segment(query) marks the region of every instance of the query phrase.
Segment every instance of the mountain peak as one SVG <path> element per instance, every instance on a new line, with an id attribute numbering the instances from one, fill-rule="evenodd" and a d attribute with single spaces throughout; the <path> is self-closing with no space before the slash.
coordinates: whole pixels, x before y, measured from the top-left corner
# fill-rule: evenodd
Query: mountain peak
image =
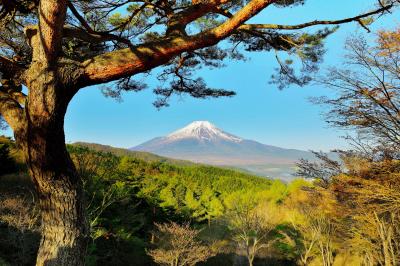
<path id="1" fill-rule="evenodd" d="M 290 179 L 297 161 L 301 158 L 313 160 L 315 159 L 314 155 L 309 152 L 297 150 L 281 148 L 269 145 L 265 145 L 256 141 L 243 139 L 239 138 L 220 129 L 208 121 L 193 121 L 193 122 L 178 130 L 166 136 L 155 138 L 130 149 L 133 150 L 150 152 L 159 155 L 177 159 L 189 160 L 198 163 L 204 163 L 214 165 L 230 166 L 244 169 L 258 174 L 286 179 Z"/>
<path id="2" fill-rule="evenodd" d="M 214 125 L 208 121 L 194 121 L 183 128 L 176 131 L 168 135 L 167 138 L 172 140 L 181 139 L 192 138 L 199 139 L 204 141 L 223 140 L 228 141 L 239 142 L 243 140 L 233 135 L 227 133 L 221 130 Z"/>
<path id="3" fill-rule="evenodd" d="M 191 126 L 189 127 L 213 127 L 215 128 L 216 126 L 208 121 L 202 120 L 204 121 L 200 120 L 198 121 L 194 121 L 188 125 L 187 126 L 187 127 Z"/>

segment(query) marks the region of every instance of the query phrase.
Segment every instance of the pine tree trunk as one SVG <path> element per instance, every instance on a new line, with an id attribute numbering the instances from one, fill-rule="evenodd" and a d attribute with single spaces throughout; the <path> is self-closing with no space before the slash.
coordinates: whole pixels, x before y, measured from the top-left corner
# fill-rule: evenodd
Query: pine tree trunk
<path id="1" fill-rule="evenodd" d="M 30 84 L 30 92 L 25 112 L 26 116 L 26 123 L 23 129 L 15 132 L 15 137 L 24 153 L 29 172 L 35 184 L 39 198 L 42 223 L 42 235 L 36 265 L 55 265 L 59 266 L 74 265 L 84 265 L 84 257 L 86 252 L 87 224 L 83 199 L 83 190 L 81 180 L 66 149 L 64 131 L 64 118 L 67 106 L 73 94 L 64 94 L 65 89 L 57 89 L 58 79 L 53 72 L 43 72 Z"/>
<path id="2" fill-rule="evenodd" d="M 42 237 L 38 254 L 36 265 L 84 265 L 84 258 L 86 251 L 86 224 L 84 212 L 84 207 L 82 203 L 82 188 L 80 182 L 75 182 L 76 176 L 71 170 L 70 172 L 48 172 L 40 177 L 35 179 L 39 186 L 40 204 L 42 220 Z M 33 169 L 38 173 L 43 172 L 42 169 Z M 48 179 L 53 179 L 53 182 L 49 182 Z"/>
<path id="3" fill-rule="evenodd" d="M 83 193 L 81 181 L 66 150 L 63 133 L 59 129 L 50 127 L 46 129 L 31 127 L 23 149 L 25 154 L 30 174 L 35 183 L 39 197 L 39 204 L 41 212 L 42 224 L 42 235 L 36 265 L 83 265 L 86 247 L 87 225 L 85 217 L 85 209 L 83 205 Z M 21 135 L 17 137 L 21 140 Z"/>

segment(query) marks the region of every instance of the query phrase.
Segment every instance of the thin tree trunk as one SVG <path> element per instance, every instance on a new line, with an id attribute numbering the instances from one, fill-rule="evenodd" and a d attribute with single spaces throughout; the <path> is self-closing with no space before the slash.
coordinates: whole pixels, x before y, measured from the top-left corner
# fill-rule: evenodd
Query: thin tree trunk
<path id="1" fill-rule="evenodd" d="M 254 258 L 250 258 L 248 259 L 249 265 L 249 266 L 253 266 L 253 262 Z"/>
<path id="2" fill-rule="evenodd" d="M 156 208 L 154 205 L 152 208 L 152 223 L 154 224 L 156 217 Z M 155 243 L 155 235 L 153 231 L 152 230 L 151 235 L 150 243 L 153 244 Z"/>
<path id="3" fill-rule="evenodd" d="M 253 262 L 254 258 L 253 251 L 250 251 L 251 247 L 249 246 L 247 246 L 247 252 L 246 250 L 248 260 L 249 266 L 253 266 Z"/>

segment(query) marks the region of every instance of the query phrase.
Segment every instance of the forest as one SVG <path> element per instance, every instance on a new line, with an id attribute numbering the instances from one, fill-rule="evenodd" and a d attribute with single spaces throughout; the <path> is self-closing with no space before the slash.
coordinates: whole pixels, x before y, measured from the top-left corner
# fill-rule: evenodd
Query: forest
<path id="1" fill-rule="evenodd" d="M 196 240 L 189 245 L 211 248 L 205 252 L 205 257 L 193 258 L 186 263 L 182 262 L 193 249 L 180 242 L 173 250 L 181 250 L 182 261 L 175 265 L 191 265 L 196 261 L 202 261 L 215 256 L 210 265 L 217 265 L 226 259 L 233 260 L 237 248 L 231 240 L 239 225 L 230 224 L 228 215 L 239 215 L 235 221 L 239 223 L 245 213 L 254 211 L 260 200 L 277 207 L 288 195 L 308 183 L 300 180 L 289 185 L 232 170 L 200 165 L 175 165 L 159 161 L 148 161 L 130 156 L 118 156 L 110 152 L 95 151 L 83 146 L 69 145 L 68 149 L 79 173 L 83 178 L 90 228 L 90 244 L 88 248 L 87 261 L 88 265 L 148 265 L 152 262 L 151 252 L 171 248 L 172 243 L 161 244 L 170 236 L 160 236 L 156 228 L 162 225 L 171 224 L 178 226 L 177 230 L 184 230 L 184 237 L 190 229 L 196 234 Z M 6 265 L 13 265 L 12 262 L 22 265 L 30 265 L 34 262 L 38 241 L 38 217 L 35 192 L 23 166 L 18 163 L 18 154 L 12 141 L 4 137 L 2 141 L 2 165 L 8 165 L 8 174 L 2 177 L 1 219 L 3 223 L 2 230 L 6 237 L 1 240 L 1 257 Z M 278 255 L 277 260 L 286 260 Z M 279 238 L 276 231 L 274 238 Z M 283 241 L 280 245 L 287 246 Z M 169 258 L 161 263 L 167 263 Z"/>
<path id="2" fill-rule="evenodd" d="M 400 4 L 400 0 L 380 0 L 351 16 L 335 19 L 317 19 L 310 13 L 304 13 L 304 23 L 288 24 L 285 15 L 275 24 L 254 19 L 264 10 L 283 10 L 316 4 L 307 0 L 186 1 L 82 0 L 2 0 L 0 6 L 0 130 L 6 128 L 13 136 L 0 136 L 0 265 L 76 266 L 91 265 L 228 265 L 400 266 L 400 27 L 371 31 L 371 25 L 383 17 L 392 16 Z M 105 96 L 120 100 L 125 92 L 140 92 L 148 87 L 137 76 L 152 74 L 159 84 L 153 88 L 155 108 L 167 107 L 174 96 L 187 96 L 203 99 L 235 96 L 234 91 L 209 86 L 203 78 L 197 76 L 202 68 L 221 69 L 226 61 L 246 61 L 246 53 L 275 52 L 277 66 L 269 82 L 281 90 L 291 85 L 303 87 L 315 83 L 334 92 L 325 96 L 312 98 L 312 103 L 323 106 L 324 118 L 329 125 L 345 132 L 349 149 L 336 149 L 337 160 L 322 152 L 313 152 L 317 160 L 298 159 L 296 177 L 289 183 L 260 177 L 244 172 L 164 158 L 146 153 L 134 153 L 97 145 L 66 144 L 64 123 L 69 103 L 87 87 L 100 89 Z M 356 24 L 364 33 L 350 35 L 345 44 L 346 54 L 336 66 L 321 70 L 326 39 L 335 37 L 339 24 Z M 135 119 L 147 119 L 134 113 Z"/>

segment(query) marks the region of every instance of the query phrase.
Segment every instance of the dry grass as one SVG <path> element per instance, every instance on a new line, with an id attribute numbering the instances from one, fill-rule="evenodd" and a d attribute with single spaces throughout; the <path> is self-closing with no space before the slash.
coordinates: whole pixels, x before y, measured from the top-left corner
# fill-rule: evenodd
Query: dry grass
<path id="1" fill-rule="evenodd" d="M 40 223 L 36 194 L 34 192 L 33 185 L 29 177 L 25 174 L 14 174 L 0 177 L 0 235 L 3 235 L 0 239 L 0 265 L 31 265 L 34 261 L 39 239 Z"/>

